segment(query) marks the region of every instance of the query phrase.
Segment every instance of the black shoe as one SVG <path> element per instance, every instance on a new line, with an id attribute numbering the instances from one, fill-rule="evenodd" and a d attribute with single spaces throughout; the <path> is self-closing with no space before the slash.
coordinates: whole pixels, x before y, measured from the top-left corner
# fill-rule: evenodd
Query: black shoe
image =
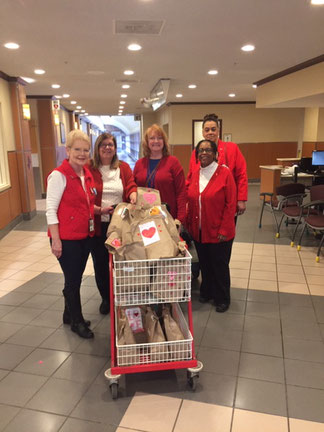
<path id="1" fill-rule="evenodd" d="M 104 315 L 105 315 L 109 314 L 110 310 L 110 305 L 108 301 L 108 300 L 103 299 L 101 304 L 99 308 L 99 312 Z"/>
<path id="2" fill-rule="evenodd" d="M 71 317 L 69 312 L 65 309 L 63 313 L 63 324 L 71 324 Z M 88 327 L 90 327 L 91 323 L 92 322 L 88 320 L 84 320 L 84 324 Z"/>
<path id="3" fill-rule="evenodd" d="M 229 304 L 217 304 L 216 307 L 216 312 L 222 313 L 226 312 L 229 308 Z"/>
<path id="4" fill-rule="evenodd" d="M 81 337 L 87 339 L 93 338 L 94 337 L 94 333 L 90 330 L 88 326 L 86 326 L 84 322 L 79 322 L 81 323 L 76 323 L 71 325 L 71 330 L 76 333 Z"/>
<path id="5" fill-rule="evenodd" d="M 211 300 L 213 299 L 209 298 L 206 298 L 202 296 L 200 296 L 198 300 L 199 300 L 199 302 L 203 304 L 207 303 Z"/>

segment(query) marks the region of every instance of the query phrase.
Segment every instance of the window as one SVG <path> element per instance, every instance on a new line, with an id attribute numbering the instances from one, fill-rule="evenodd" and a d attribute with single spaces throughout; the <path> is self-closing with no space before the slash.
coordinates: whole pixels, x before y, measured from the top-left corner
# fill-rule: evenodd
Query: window
<path id="1" fill-rule="evenodd" d="M 0 192 L 6 189 L 10 186 L 9 177 L 9 172 L 8 163 L 7 152 L 5 146 L 3 134 L 3 123 L 2 108 L 0 103 Z"/>

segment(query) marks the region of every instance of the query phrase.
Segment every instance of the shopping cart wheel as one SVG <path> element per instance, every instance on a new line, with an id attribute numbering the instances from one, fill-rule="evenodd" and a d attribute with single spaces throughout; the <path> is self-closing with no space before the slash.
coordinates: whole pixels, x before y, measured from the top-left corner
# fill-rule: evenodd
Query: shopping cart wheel
<path id="1" fill-rule="evenodd" d="M 118 398 L 118 383 L 111 383 L 110 386 L 111 393 L 112 397 L 113 400 L 114 398 L 114 400 Z"/>
<path id="2" fill-rule="evenodd" d="M 194 391 L 196 390 L 197 383 L 199 378 L 199 375 L 195 375 L 188 378 L 188 383 L 190 387 L 191 390 Z"/>

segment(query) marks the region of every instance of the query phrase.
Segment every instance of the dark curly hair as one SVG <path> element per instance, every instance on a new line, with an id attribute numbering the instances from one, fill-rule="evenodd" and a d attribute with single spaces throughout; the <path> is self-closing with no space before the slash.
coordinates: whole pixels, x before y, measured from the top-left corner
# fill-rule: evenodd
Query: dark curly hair
<path id="1" fill-rule="evenodd" d="M 215 142 L 208 140 L 204 139 L 199 141 L 195 149 L 195 153 L 196 161 L 198 161 L 198 152 L 201 144 L 205 142 L 209 143 L 210 144 L 216 161 L 217 159 L 217 144 Z"/>
<path id="2" fill-rule="evenodd" d="M 203 122 L 202 127 L 204 127 L 205 123 L 209 121 L 212 121 L 216 123 L 218 130 L 219 128 L 218 116 L 216 114 L 212 113 L 210 114 L 206 114 L 203 119 Z"/>

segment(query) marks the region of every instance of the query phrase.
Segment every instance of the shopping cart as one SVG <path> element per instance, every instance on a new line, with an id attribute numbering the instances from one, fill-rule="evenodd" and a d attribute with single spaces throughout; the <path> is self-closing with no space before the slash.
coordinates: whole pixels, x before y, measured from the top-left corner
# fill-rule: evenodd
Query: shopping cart
<path id="1" fill-rule="evenodd" d="M 191 295 L 191 254 L 186 250 L 185 256 L 167 259 L 147 260 L 117 261 L 114 255 L 109 254 L 110 278 L 111 330 L 111 367 L 105 371 L 105 376 L 109 381 L 112 396 L 113 400 L 118 397 L 118 381 L 123 374 L 187 368 L 187 380 L 191 389 L 195 390 L 200 371 L 204 365 L 196 359 L 194 347 Z M 146 305 L 155 305 L 163 303 L 171 303 L 172 315 L 179 326 L 184 337 L 184 340 L 135 344 L 119 345 L 117 335 L 117 316 L 119 307 Z M 188 322 L 185 318 L 179 303 L 186 303 Z"/>

